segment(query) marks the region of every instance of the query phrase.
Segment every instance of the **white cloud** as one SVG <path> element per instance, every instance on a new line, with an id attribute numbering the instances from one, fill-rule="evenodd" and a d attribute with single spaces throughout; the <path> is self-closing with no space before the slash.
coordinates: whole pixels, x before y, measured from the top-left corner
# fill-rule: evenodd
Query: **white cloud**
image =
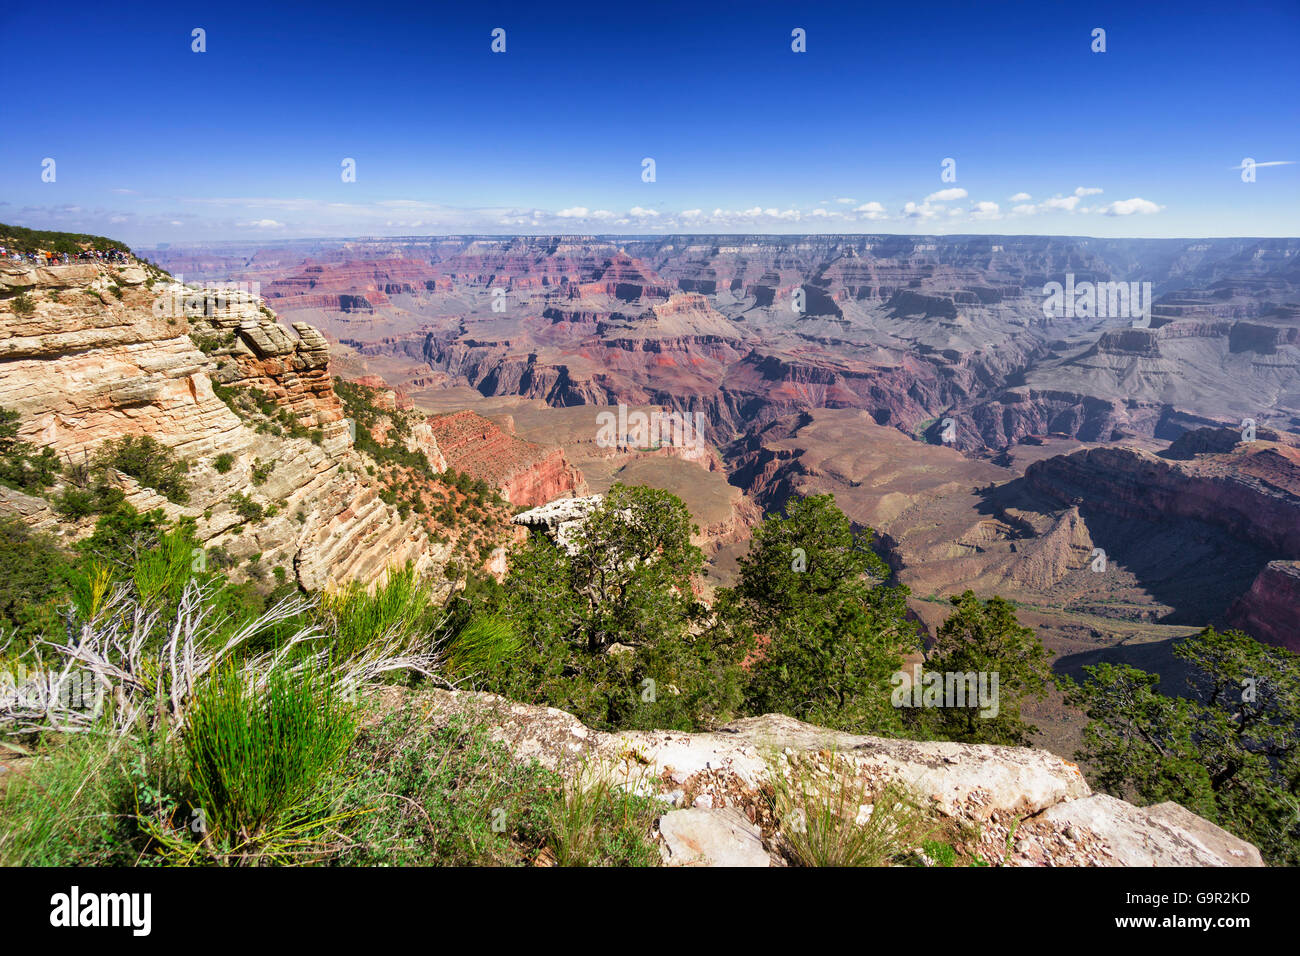
<path id="1" fill-rule="evenodd" d="M 1103 192 L 1102 188 L 1094 187 L 1078 187 L 1075 191 L 1074 195 L 1081 197 L 1099 194 Z"/>
<path id="2" fill-rule="evenodd" d="M 703 215 L 703 211 L 697 208 L 697 209 L 684 210 L 681 214 L 682 218 L 687 219 L 693 219 L 698 218 Z"/>
<path id="3" fill-rule="evenodd" d="M 857 200 L 852 198 L 842 197 L 844 198 L 838 197 L 835 200 L 836 203 L 847 205 L 853 205 Z"/>
<path id="4" fill-rule="evenodd" d="M 635 218 L 651 218 L 658 217 L 659 213 L 655 210 L 642 208 L 637 206 L 628 210 L 628 215 Z"/>
<path id="5" fill-rule="evenodd" d="M 1033 215 L 1038 211 L 1036 206 L 1031 204 L 1024 204 L 1013 207 L 1012 212 L 1013 214 L 1022 215 Z"/>
<path id="6" fill-rule="evenodd" d="M 1032 196 L 1026 192 L 1019 192 L 1008 198 L 1010 202 L 1024 202 L 1032 199 Z"/>
<path id="7" fill-rule="evenodd" d="M 936 202 L 942 202 L 965 198 L 969 195 L 965 188 L 955 187 L 936 192 L 929 195 L 925 198 L 925 203 Z"/>
<path id="8" fill-rule="evenodd" d="M 990 220 L 1000 218 L 1000 208 L 998 203 L 987 201 L 981 201 L 974 204 L 971 214 L 973 219 L 980 220 Z"/>
<path id="9" fill-rule="evenodd" d="M 921 219 L 929 219 L 934 217 L 938 211 L 927 202 L 921 205 L 908 201 L 903 208 L 903 215 L 908 218 Z"/>
<path id="10" fill-rule="evenodd" d="M 1066 197 L 1054 197 L 1041 203 L 1039 208 L 1043 210 L 1063 210 L 1069 212 L 1073 212 L 1080 200 L 1079 196 L 1074 195 Z"/>
<path id="11" fill-rule="evenodd" d="M 870 220 L 877 220 L 887 218 L 884 206 L 880 203 L 875 201 L 871 201 L 856 207 L 854 211 L 863 215 L 863 218 Z"/>
<path id="12" fill-rule="evenodd" d="M 564 209 L 555 214 L 561 218 L 587 218 L 589 213 L 589 208 L 581 206 L 577 206 Z"/>
<path id="13" fill-rule="evenodd" d="M 1158 212 L 1161 208 L 1157 203 L 1136 197 L 1126 200 L 1116 201 L 1100 209 L 1104 214 L 1110 216 L 1124 216 L 1136 214 L 1152 214 Z"/>

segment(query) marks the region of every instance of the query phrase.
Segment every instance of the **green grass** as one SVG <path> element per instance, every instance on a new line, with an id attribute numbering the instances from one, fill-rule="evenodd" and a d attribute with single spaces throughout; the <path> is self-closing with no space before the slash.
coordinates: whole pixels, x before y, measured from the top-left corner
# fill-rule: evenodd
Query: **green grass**
<path id="1" fill-rule="evenodd" d="M 566 789 L 563 778 L 534 761 L 520 761 L 503 745 L 490 740 L 488 728 L 457 717 L 444 726 L 432 727 L 409 705 L 361 733 L 346 766 L 349 785 L 342 803 L 343 812 L 357 813 L 345 834 L 351 845 L 336 858 L 343 865 L 528 865 L 542 861 L 575 865 L 657 866 L 659 853 L 649 838 L 656 810 L 651 801 L 598 787 L 582 793 Z"/>
<path id="2" fill-rule="evenodd" d="M 522 641 L 515 626 L 503 615 L 480 613 L 472 618 L 455 636 L 448 649 L 447 672 L 453 678 L 471 678 L 477 675 L 493 675 L 522 648 Z"/>
<path id="3" fill-rule="evenodd" d="M 63 866 L 130 865 L 136 858 L 127 835 L 131 829 L 129 814 L 136 805 L 134 780 L 144 775 L 144 751 L 133 741 L 123 742 L 106 733 L 91 732 L 62 738 L 48 737 L 43 746 L 33 748 L 33 756 L 0 793 L 0 866 Z"/>

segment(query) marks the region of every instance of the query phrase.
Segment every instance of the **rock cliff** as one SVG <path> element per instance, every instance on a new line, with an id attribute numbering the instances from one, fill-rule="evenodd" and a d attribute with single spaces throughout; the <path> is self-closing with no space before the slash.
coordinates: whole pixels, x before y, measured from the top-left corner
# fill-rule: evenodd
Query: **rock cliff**
<path id="1" fill-rule="evenodd" d="M 135 266 L 80 264 L 39 268 L 0 262 L 0 285 L 26 294 L 35 306 L 28 315 L 15 311 L 12 297 L 0 303 L 0 406 L 19 413 L 21 438 L 75 459 L 122 435 L 148 435 L 177 452 L 189 465 L 191 500 L 178 506 L 120 474 L 117 479 L 131 505 L 195 519 L 198 539 L 237 560 L 258 555 L 262 568 L 283 566 L 308 590 L 345 580 L 375 581 L 393 564 L 411 561 L 423 572 L 443 565 L 455 552 L 455 534 L 436 544 L 415 516 L 403 517 L 381 497 L 382 487 L 367 475 L 328 377 L 328 347 L 314 328 L 298 322 L 290 333 L 251 295 L 225 290 L 181 289 Z M 89 533 L 94 522 L 60 523 L 46 501 L 12 493 L 3 502 L 35 526 L 48 527 L 74 539 Z M 269 405 L 263 414 L 238 397 L 255 393 Z M 229 454 L 230 465 L 219 471 L 215 459 Z M 238 493 L 257 506 L 239 508 Z"/>
<path id="2" fill-rule="evenodd" d="M 557 446 L 548 447 L 519 439 L 477 413 L 467 410 L 428 418 L 426 422 L 450 468 L 484 480 L 513 504 L 532 507 L 566 496 L 585 493 L 586 489 L 581 473 L 567 461 L 563 449 Z"/>

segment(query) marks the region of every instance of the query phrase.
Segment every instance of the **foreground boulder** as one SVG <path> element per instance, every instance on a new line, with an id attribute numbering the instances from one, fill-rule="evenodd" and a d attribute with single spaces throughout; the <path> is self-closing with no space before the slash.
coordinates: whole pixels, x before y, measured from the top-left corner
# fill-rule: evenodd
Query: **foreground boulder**
<path id="1" fill-rule="evenodd" d="M 658 821 L 661 855 L 666 866 L 681 866 L 766 867 L 770 865 L 770 857 L 763 847 L 761 829 L 734 806 L 718 809 L 694 808 L 675 810 L 662 816 Z"/>
<path id="2" fill-rule="evenodd" d="M 876 738 L 832 731 L 777 714 L 739 720 L 712 732 L 636 731 L 610 733 L 594 730 L 563 710 L 515 703 L 492 694 L 430 689 L 411 699 L 423 718 L 440 726 L 458 718 L 489 726 L 491 737 L 507 746 L 521 759 L 534 759 L 572 780 L 591 781 L 593 772 L 625 788 L 661 799 L 672 806 L 712 812 L 731 807 L 759 829 L 768 848 L 781 823 L 773 815 L 772 793 L 774 777 L 839 779 L 869 800 L 890 783 L 903 785 L 926 802 L 937 816 L 970 834 L 968 850 L 986 861 L 1010 865 L 1096 865 L 1261 866 L 1257 848 L 1172 803 L 1142 809 L 1109 796 L 1093 794 L 1077 766 L 1041 749 Z M 667 831 L 661 830 L 664 856 L 671 862 L 718 865 L 719 859 L 752 859 L 748 865 L 763 865 L 733 819 L 667 813 Z M 404 692 L 388 687 L 381 698 L 385 709 L 400 706 Z"/>

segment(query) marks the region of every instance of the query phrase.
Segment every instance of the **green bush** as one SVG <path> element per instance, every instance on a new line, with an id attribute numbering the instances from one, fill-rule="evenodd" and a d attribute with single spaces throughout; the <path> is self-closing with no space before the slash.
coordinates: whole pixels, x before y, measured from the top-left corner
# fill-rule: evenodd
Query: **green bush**
<path id="1" fill-rule="evenodd" d="M 95 466 L 100 469 L 111 468 L 128 475 L 144 486 L 155 490 L 174 503 L 183 504 L 189 500 L 187 473 L 188 466 L 174 451 L 158 442 L 150 436 L 128 436 L 105 442 L 100 448 L 95 459 Z"/>
<path id="2" fill-rule="evenodd" d="M 19 292 L 11 301 L 11 308 L 16 315 L 24 317 L 32 315 L 36 309 L 34 304 L 26 292 Z"/>
<path id="3" fill-rule="evenodd" d="M 236 492 L 231 497 L 230 501 L 233 508 L 240 518 L 247 522 L 254 523 L 261 521 L 265 513 L 262 505 L 240 492 Z"/>
<path id="4" fill-rule="evenodd" d="M 320 614 L 327 631 L 333 637 L 332 652 L 341 661 L 360 652 L 373 641 L 393 638 L 403 644 L 426 644 L 442 622 L 444 615 L 428 588 L 419 581 L 411 564 L 391 569 L 386 582 L 370 591 L 358 582 L 351 582 L 325 593 L 320 600 Z"/>
<path id="5" fill-rule="evenodd" d="M 234 460 L 234 456 L 230 453 L 221 453 L 214 458 L 213 464 L 216 471 L 221 474 L 225 474 L 229 472 L 233 466 Z"/>
<path id="6" fill-rule="evenodd" d="M 39 634 L 56 631 L 59 622 L 55 605 L 64 588 L 69 560 L 50 535 L 33 532 L 16 516 L 0 515 L 0 632 L 17 635 L 24 644 Z"/>
<path id="7" fill-rule="evenodd" d="M 697 729 L 731 717 L 739 703 L 740 662 L 746 648 L 721 629 L 704 627 L 705 613 L 690 584 L 704 563 L 701 551 L 689 542 L 693 528 L 686 505 L 666 491 L 615 484 L 575 541 L 572 555 L 542 535 L 534 535 L 515 556 L 495 610 L 509 619 L 521 637 L 521 649 L 484 678 L 484 688 L 517 700 L 560 707 L 599 729 Z"/>
<path id="8" fill-rule="evenodd" d="M 292 675 L 279 668 L 266 677 L 263 689 L 250 689 L 241 673 L 223 669 L 197 688 L 185 716 L 181 739 L 188 766 L 193 805 L 203 810 L 208 829 L 219 844 L 226 843 L 230 848 L 259 844 L 272 830 L 280 830 L 317 809 L 313 802 L 332 773 L 336 771 L 356 732 L 354 708 L 329 688 L 323 676 L 310 672 Z"/>
<path id="9" fill-rule="evenodd" d="M 1147 805 L 1172 800 L 1256 845 L 1270 865 L 1300 866 L 1300 656 L 1286 649 L 1262 643 L 1240 631 L 1207 629 L 1173 644 L 1173 655 L 1187 665 L 1187 696 L 1169 696 L 1159 691 L 1160 677 L 1129 666 L 1106 663 L 1082 668 L 1086 677 L 1082 684 L 1061 677 L 1068 704 L 1084 709 L 1090 721 L 1083 733 L 1084 746 L 1076 756 L 1088 766 L 1090 780 L 1101 790 Z"/>
<path id="10" fill-rule="evenodd" d="M 748 673 L 744 707 L 751 713 L 779 712 L 823 726 L 860 733 L 894 734 L 900 728 L 900 718 L 890 699 L 890 678 L 900 667 L 905 653 L 919 647 L 917 627 L 908 618 L 905 587 L 887 584 L 891 572 L 885 562 L 871 550 L 872 531 L 856 529 L 828 494 L 790 501 L 784 515 L 771 513 L 755 531 L 748 554 L 740 560 L 740 578 L 734 590 L 720 589 L 716 606 L 720 619 L 743 634 L 764 634 L 768 640 Z"/>
<path id="11" fill-rule="evenodd" d="M 522 642 L 513 624 L 501 615 L 481 614 L 474 617 L 457 632 L 448 649 L 447 669 L 449 676 L 456 678 L 471 678 L 477 674 L 493 675 L 520 650 Z"/>
<path id="12" fill-rule="evenodd" d="M 38 494 L 53 483 L 60 470 L 59 461 L 53 450 L 48 447 L 37 451 L 34 446 L 18 439 L 19 417 L 15 412 L 0 407 L 0 483 L 15 489 Z"/>

